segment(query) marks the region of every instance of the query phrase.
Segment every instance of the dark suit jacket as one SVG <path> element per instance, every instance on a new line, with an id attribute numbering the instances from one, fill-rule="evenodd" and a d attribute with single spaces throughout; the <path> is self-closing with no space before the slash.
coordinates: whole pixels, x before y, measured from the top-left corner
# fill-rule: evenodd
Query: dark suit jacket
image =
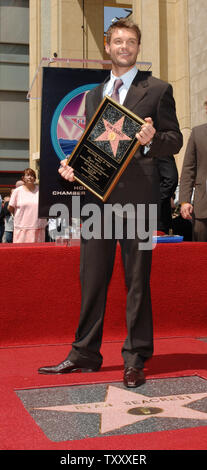
<path id="1" fill-rule="evenodd" d="M 207 218 L 207 189 L 206 185 L 207 179 L 207 123 L 193 128 L 186 148 L 180 182 L 179 199 L 180 203 L 185 202 L 191 202 L 191 200 L 193 189 L 195 186 L 194 205 L 194 214 L 196 218 Z"/>
<path id="2" fill-rule="evenodd" d="M 178 173 L 177 168 L 174 157 L 173 155 L 166 157 L 157 159 L 158 169 L 160 177 L 160 199 L 161 197 L 160 206 L 160 213 L 158 218 L 157 231 L 163 231 L 168 234 L 170 228 L 172 228 L 172 216 L 171 201 L 171 197 L 173 197 L 178 184 Z"/>
<path id="3" fill-rule="evenodd" d="M 157 203 L 159 199 L 159 174 L 156 162 L 157 158 L 178 153 L 183 143 L 183 139 L 176 116 L 175 105 L 171 85 L 151 76 L 151 72 L 144 72 L 138 71 L 128 92 L 123 105 L 143 119 L 147 117 L 152 117 L 157 132 L 155 136 L 150 150 L 146 157 L 143 153 L 143 147 L 139 147 L 107 201 L 112 204 L 118 202 L 123 205 L 129 202 L 136 204 L 144 204 Z M 88 93 L 86 99 L 86 115 L 87 123 L 89 122 L 103 98 L 103 83 Z M 92 200 L 94 196 L 90 195 L 87 200 Z M 95 196 L 93 202 L 98 202 Z"/>

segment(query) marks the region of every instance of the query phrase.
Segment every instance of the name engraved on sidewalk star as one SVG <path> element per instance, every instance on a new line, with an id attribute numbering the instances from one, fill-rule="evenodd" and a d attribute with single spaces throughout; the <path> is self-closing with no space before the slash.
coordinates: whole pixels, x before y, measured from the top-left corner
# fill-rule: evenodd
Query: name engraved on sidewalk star
<path id="1" fill-rule="evenodd" d="M 142 394 L 118 388 L 119 387 L 108 385 L 106 394 L 105 401 L 101 402 L 54 406 L 34 408 L 40 410 L 74 413 L 97 413 L 101 415 L 100 426 L 100 434 L 102 434 L 119 429 L 125 426 L 131 425 L 136 422 L 144 421 L 154 416 L 161 418 L 177 418 L 194 419 L 200 421 L 207 420 L 207 413 L 188 407 L 189 404 L 207 398 L 207 393 L 203 393 L 171 395 L 163 397 L 147 397 Z M 153 403 L 157 406 L 148 406 Z"/>
<path id="2" fill-rule="evenodd" d="M 138 435 L 144 433 L 205 427 L 207 426 L 207 381 L 203 378 L 194 375 L 190 376 L 173 377 L 156 379 L 148 379 L 144 385 L 135 389 L 126 389 L 121 382 L 108 383 L 99 383 L 57 386 L 20 390 L 15 391 L 20 400 L 25 411 L 29 413 L 45 435 L 53 442 L 73 441 L 88 438 L 111 436 Z"/>

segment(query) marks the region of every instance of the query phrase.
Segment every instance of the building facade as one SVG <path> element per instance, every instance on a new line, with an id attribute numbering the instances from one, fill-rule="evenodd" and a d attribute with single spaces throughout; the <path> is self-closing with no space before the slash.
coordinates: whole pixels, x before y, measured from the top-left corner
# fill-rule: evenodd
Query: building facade
<path id="1" fill-rule="evenodd" d="M 27 92 L 29 84 L 29 0 L 19 0 L 15 1 L 3 0 L 0 3 L 0 123 L 0 176 L 1 194 L 7 191 L 7 186 L 12 186 L 22 173 L 22 170 L 28 166 L 29 158 L 29 103 L 27 99 Z"/>

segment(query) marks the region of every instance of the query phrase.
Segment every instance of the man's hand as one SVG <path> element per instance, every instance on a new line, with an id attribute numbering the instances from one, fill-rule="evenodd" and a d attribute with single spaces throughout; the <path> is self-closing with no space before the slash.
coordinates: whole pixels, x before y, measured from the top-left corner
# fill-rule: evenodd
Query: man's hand
<path id="1" fill-rule="evenodd" d="M 188 203 L 184 203 L 182 204 L 181 205 L 181 211 L 180 209 L 181 214 L 184 219 L 192 220 L 192 215 L 191 215 L 193 211 L 193 207 L 192 204 Z"/>
<path id="2" fill-rule="evenodd" d="M 71 182 L 75 181 L 74 175 L 74 171 L 73 168 L 67 165 L 67 159 L 65 159 L 61 161 L 61 166 L 58 171 L 63 178 Z"/>
<path id="3" fill-rule="evenodd" d="M 136 137 L 139 141 L 142 146 L 146 145 L 150 143 L 154 136 L 156 131 L 154 127 L 153 126 L 153 122 L 151 118 L 149 117 L 147 118 L 145 118 L 145 120 L 146 124 L 143 124 L 140 132 L 136 134 Z"/>

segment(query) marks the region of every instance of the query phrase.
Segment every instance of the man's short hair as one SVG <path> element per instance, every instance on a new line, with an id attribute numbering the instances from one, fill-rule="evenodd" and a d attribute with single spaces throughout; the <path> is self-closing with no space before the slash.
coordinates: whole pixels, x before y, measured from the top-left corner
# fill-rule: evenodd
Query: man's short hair
<path id="1" fill-rule="evenodd" d="M 113 23 L 108 29 L 106 35 L 106 41 L 109 45 L 110 44 L 112 32 L 116 29 L 119 28 L 119 29 L 124 28 L 130 29 L 134 31 L 136 33 L 139 45 L 141 42 L 141 32 L 137 24 L 132 21 L 132 19 L 128 18 L 120 18 L 120 19 Z"/>

